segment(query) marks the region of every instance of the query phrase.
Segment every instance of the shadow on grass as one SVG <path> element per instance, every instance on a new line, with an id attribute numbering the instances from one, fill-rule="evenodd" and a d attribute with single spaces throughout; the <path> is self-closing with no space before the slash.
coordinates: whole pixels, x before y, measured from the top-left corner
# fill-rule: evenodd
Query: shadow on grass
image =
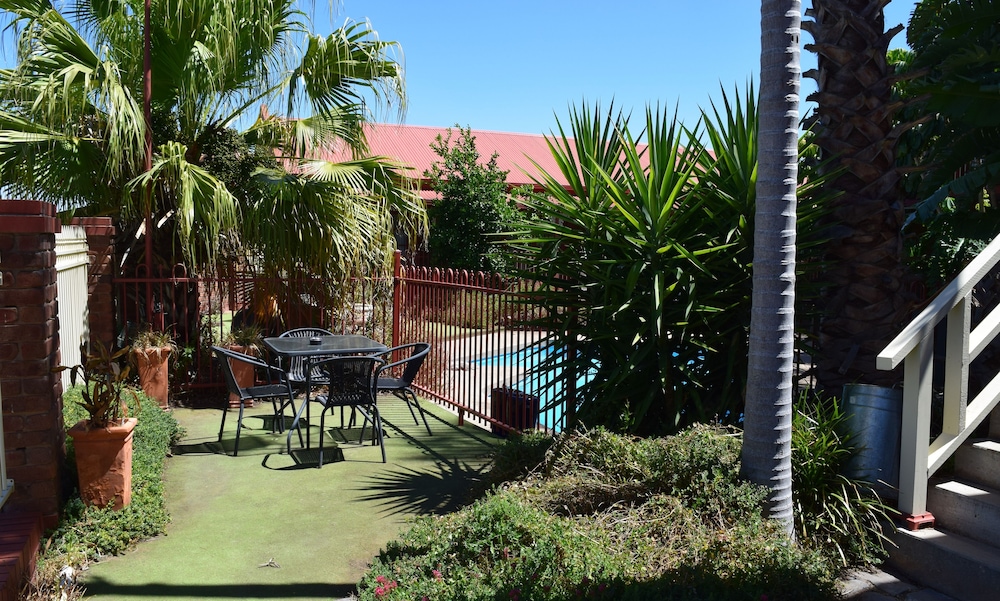
<path id="1" fill-rule="evenodd" d="M 132 598 L 153 597 L 184 597 L 205 599 L 214 598 L 259 599 L 330 598 L 343 598 L 355 594 L 356 588 L 355 584 L 307 583 L 277 584 L 178 584 L 154 583 L 122 585 L 97 577 L 86 579 L 87 596 L 104 595 Z"/>
<path id="2" fill-rule="evenodd" d="M 434 464 L 425 469 L 417 469 L 407 466 L 401 466 L 368 477 L 364 486 L 356 489 L 364 493 L 356 500 L 380 502 L 384 514 L 441 515 L 452 512 L 471 502 L 481 489 L 483 475 L 487 467 L 482 460 L 496 445 L 473 433 L 433 416 L 436 420 L 431 429 L 437 434 L 416 437 L 383 416 L 383 423 L 393 434 L 433 458 Z M 470 440 L 479 443 L 482 447 L 469 447 Z M 457 457 L 455 452 L 460 450 L 466 457 Z M 410 419 L 406 414 L 401 414 L 398 419 Z M 423 434 L 422 425 L 415 430 Z"/>

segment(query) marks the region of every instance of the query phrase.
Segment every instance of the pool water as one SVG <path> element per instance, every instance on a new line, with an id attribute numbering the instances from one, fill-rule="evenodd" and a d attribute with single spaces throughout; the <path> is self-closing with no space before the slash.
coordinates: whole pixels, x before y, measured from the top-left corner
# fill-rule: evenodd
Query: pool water
<path id="1" fill-rule="evenodd" d="M 554 399 L 562 396 L 562 368 L 558 367 L 533 373 L 552 352 L 552 345 L 532 345 L 507 353 L 484 358 L 475 362 L 475 365 L 497 367 L 517 365 L 528 375 L 509 386 L 511 388 L 539 398 L 538 406 L 540 410 L 538 420 L 538 426 L 556 434 L 563 429 L 564 402 L 551 406 Z M 591 380 L 595 374 L 595 370 L 591 370 L 578 379 L 577 386 L 581 387 Z"/>

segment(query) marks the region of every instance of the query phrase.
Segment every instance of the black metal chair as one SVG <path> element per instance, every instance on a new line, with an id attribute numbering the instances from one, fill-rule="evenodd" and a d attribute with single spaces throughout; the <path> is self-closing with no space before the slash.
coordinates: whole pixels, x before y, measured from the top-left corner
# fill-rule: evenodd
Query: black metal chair
<path id="1" fill-rule="evenodd" d="M 386 463 L 386 454 L 381 420 L 376 403 L 376 376 L 378 368 L 385 363 L 380 358 L 371 356 L 342 356 L 322 360 L 312 364 L 312 372 L 317 372 L 328 380 L 327 393 L 318 395 L 310 400 L 323 406 L 320 418 L 319 467 L 323 465 L 323 441 L 325 429 L 325 417 L 327 410 L 331 411 L 338 407 L 352 409 L 352 423 L 355 410 L 364 417 L 358 444 L 363 443 L 368 423 L 372 423 L 373 445 L 376 441 L 381 448 L 382 462 Z M 299 414 L 303 412 L 304 406 L 299 408 Z M 342 413 L 340 426 L 344 426 Z M 299 415 L 293 423 L 298 423 Z"/>
<path id="2" fill-rule="evenodd" d="M 306 382 L 305 365 L 308 359 L 304 357 L 293 357 L 289 359 L 286 371 L 287 375 L 293 386 L 300 388 L 304 387 Z M 280 334 L 279 337 L 309 337 L 329 335 L 333 335 L 333 332 L 320 328 L 307 327 L 305 328 L 298 328 L 286 331 Z M 313 373 L 311 379 L 311 384 L 314 386 L 324 385 L 327 383 L 319 373 Z"/>
<path id="3" fill-rule="evenodd" d="M 429 435 L 432 435 L 423 409 L 420 405 L 417 397 L 412 389 L 412 384 L 429 352 L 431 345 L 425 342 L 417 342 L 398 346 L 389 349 L 380 355 L 387 361 L 391 361 L 380 368 L 377 375 L 377 389 L 379 393 L 386 392 L 391 393 L 405 402 L 416 425 L 420 425 L 414 407 L 418 411 Z M 404 358 L 393 362 L 392 357 L 406 353 L 410 353 Z"/>
<path id="4" fill-rule="evenodd" d="M 217 359 L 227 385 L 228 392 L 239 399 L 239 409 L 233 457 L 237 457 L 245 403 L 257 400 L 270 400 L 273 411 L 272 434 L 276 427 L 279 432 L 284 430 L 284 409 L 289 406 L 295 415 L 294 393 L 291 384 L 284 371 L 277 367 L 268 364 L 255 357 L 213 345 L 212 349 Z M 241 362 L 262 370 L 266 373 L 267 384 L 241 387 L 235 377 L 231 362 Z M 224 405 L 218 440 L 222 441 L 229 406 Z M 302 441 L 301 429 L 299 433 L 300 445 Z"/>

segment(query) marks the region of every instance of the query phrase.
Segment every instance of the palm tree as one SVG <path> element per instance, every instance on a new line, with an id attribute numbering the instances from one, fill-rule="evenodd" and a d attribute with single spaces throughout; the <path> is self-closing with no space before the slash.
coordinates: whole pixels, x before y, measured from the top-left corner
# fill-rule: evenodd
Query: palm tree
<path id="1" fill-rule="evenodd" d="M 143 0 L 112 3 L 82 0 L 61 13 L 47 0 L 0 0 L 9 25 L 17 35 L 18 66 L 0 73 L 0 177 L 10 193 L 51 201 L 64 209 L 116 216 L 127 239 L 142 227 L 143 188 L 151 186 L 157 250 L 167 265 L 181 259 L 194 269 L 211 267 L 223 253 L 241 251 L 275 272 L 306 271 L 338 280 L 388 260 L 394 245 L 393 216 L 412 230 L 426 222 L 419 198 L 405 185 L 400 166 L 386 159 L 368 156 L 362 125 L 375 107 L 404 108 L 403 70 L 395 58 L 396 43 L 380 41 L 368 23 L 349 22 L 326 37 L 311 34 L 306 16 L 289 0 L 161 0 L 152 2 L 152 133 L 156 150 L 151 170 L 143 171 L 145 125 L 141 106 Z M 337 144 L 350 149 L 354 160 L 336 163 L 318 159 L 316 150 Z M 266 105 L 283 107 L 284 116 L 270 115 Z"/>
<path id="2" fill-rule="evenodd" d="M 884 31 L 883 3 L 866 0 L 813 0 L 812 8 L 805 14 L 814 20 L 803 22 L 802 28 L 811 34 L 815 43 L 804 46 L 818 54 L 818 69 L 805 74 L 817 80 L 819 90 L 809 98 L 819 103 L 813 128 L 823 159 L 829 159 L 827 170 L 838 173 L 830 185 L 843 194 L 834 200 L 826 231 L 829 240 L 826 245 L 827 284 L 822 303 L 826 311 L 820 327 L 817 379 L 822 387 L 834 390 L 846 383 L 861 381 L 873 384 L 891 384 L 897 376 L 875 369 L 875 356 L 902 325 L 913 305 L 903 261 L 901 231 L 904 215 L 899 189 L 900 176 L 895 167 L 894 143 L 904 128 L 894 129 L 893 115 L 902 105 L 891 101 L 893 74 L 886 57 L 888 43 L 903 26 Z"/>
<path id="3" fill-rule="evenodd" d="M 789 536 L 793 535 L 791 476 L 791 434 L 795 267 L 796 198 L 798 143 L 799 43 L 801 8 L 799 0 L 761 0 L 761 84 L 758 170 L 754 232 L 753 286 L 750 330 L 748 378 L 745 411 L 742 469 L 747 479 L 769 487 L 768 506 L 769 515 L 780 522 Z"/>

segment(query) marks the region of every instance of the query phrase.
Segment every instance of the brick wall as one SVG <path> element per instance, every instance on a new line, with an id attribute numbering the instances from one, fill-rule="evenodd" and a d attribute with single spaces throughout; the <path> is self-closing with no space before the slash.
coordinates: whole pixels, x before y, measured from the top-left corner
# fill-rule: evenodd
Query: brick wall
<path id="1" fill-rule="evenodd" d="M 88 317 L 91 340 L 100 340 L 108 349 L 113 348 L 116 336 L 113 294 L 114 246 L 115 229 L 110 217 L 89 217 L 85 218 L 74 218 L 71 223 L 82 227 L 86 230 L 89 258 Z"/>
<path id="2" fill-rule="evenodd" d="M 60 507 L 62 472 L 65 449 L 65 432 L 62 417 L 61 378 L 50 370 L 60 364 L 56 293 L 55 244 L 54 234 L 61 230 L 53 205 L 44 202 L 20 200 L 0 200 L 0 362 L 0 386 L 8 476 L 14 480 L 14 492 L 4 509 L 42 512 L 48 526 L 55 525 Z"/>

